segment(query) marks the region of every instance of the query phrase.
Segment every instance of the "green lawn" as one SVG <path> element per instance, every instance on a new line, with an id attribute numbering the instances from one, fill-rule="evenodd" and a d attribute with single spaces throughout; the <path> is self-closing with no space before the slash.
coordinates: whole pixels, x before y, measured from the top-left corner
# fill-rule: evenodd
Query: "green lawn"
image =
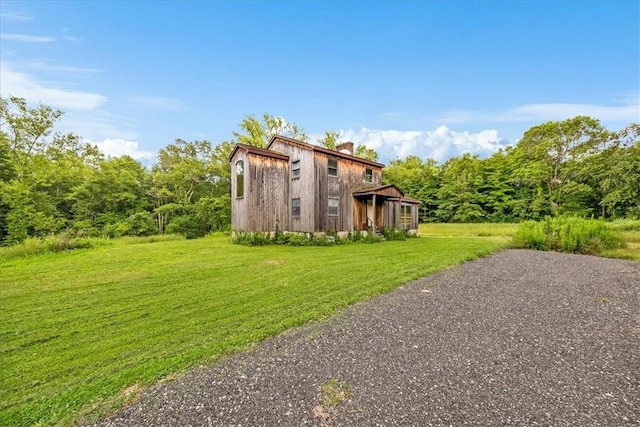
<path id="1" fill-rule="evenodd" d="M 419 225 L 419 236 L 456 237 L 494 237 L 502 240 L 507 241 L 514 235 L 518 228 L 518 224 L 506 223 L 465 223 L 461 224 L 457 223 L 427 223 Z"/>
<path id="2" fill-rule="evenodd" d="M 392 289 L 407 281 L 499 249 L 508 243 L 505 237 L 428 237 L 375 244 L 354 244 L 324 247 L 293 247 L 283 246 L 249 247 L 229 244 L 229 237 L 217 236 L 194 240 L 165 241 L 143 244 L 124 244 L 0 261 L 0 426 L 71 424 L 84 417 L 94 417 L 119 406 L 143 387 L 184 371 L 188 367 L 211 361 L 289 328 L 312 320 L 326 318 L 340 308 Z"/>

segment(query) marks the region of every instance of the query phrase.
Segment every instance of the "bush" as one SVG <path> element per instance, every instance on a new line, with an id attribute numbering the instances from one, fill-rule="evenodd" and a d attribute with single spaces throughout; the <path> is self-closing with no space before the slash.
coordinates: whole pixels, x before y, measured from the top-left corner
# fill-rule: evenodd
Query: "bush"
<path id="1" fill-rule="evenodd" d="M 207 223 L 194 215 L 181 215 L 173 218 L 166 228 L 165 231 L 170 234 L 180 234 L 184 235 L 186 239 L 192 239 L 205 236 L 209 232 Z"/>
<path id="2" fill-rule="evenodd" d="M 384 228 L 380 231 L 386 240 L 405 240 L 410 236 L 407 231 L 407 230 L 396 228 Z"/>
<path id="3" fill-rule="evenodd" d="M 359 231 L 349 232 L 346 238 L 340 238 L 335 231 L 327 231 L 324 235 L 312 233 L 284 233 L 277 230 L 273 233 L 265 232 L 244 232 L 238 231 L 233 233 L 233 243 L 249 246 L 260 246 L 273 244 L 280 245 L 303 246 L 328 246 L 346 244 L 355 242 L 368 243 L 374 243 L 379 242 L 383 239 L 373 233 L 364 234 Z M 409 235 L 403 230 L 388 231 L 390 237 L 386 240 L 403 240 Z"/>
<path id="4" fill-rule="evenodd" d="M 159 230 L 151 213 L 147 212 L 138 212 L 126 218 L 126 224 L 130 227 L 126 235 L 133 236 L 150 236 L 158 233 Z"/>
<path id="5" fill-rule="evenodd" d="M 521 223 L 514 237 L 514 246 L 519 247 L 540 250 L 551 250 L 571 253 L 590 254 L 601 254 L 603 250 L 624 247 L 625 243 L 621 234 L 602 220 L 588 219 L 565 216 L 561 216 L 553 218 L 547 217 L 542 221 L 526 221 Z"/>
<path id="6" fill-rule="evenodd" d="M 5 260 L 47 253 L 52 253 L 75 249 L 84 249 L 108 245 L 109 241 L 105 239 L 86 237 L 77 237 L 68 233 L 62 233 L 58 235 L 52 235 L 41 238 L 32 237 L 27 239 L 22 243 L 0 248 L 0 259 Z"/>

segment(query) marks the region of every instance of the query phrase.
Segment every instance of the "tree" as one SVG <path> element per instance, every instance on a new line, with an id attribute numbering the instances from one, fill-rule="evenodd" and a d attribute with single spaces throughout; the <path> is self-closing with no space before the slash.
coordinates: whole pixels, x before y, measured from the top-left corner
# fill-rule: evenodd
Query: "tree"
<path id="1" fill-rule="evenodd" d="M 378 153 L 373 149 L 369 148 L 364 145 L 359 145 L 355 151 L 354 155 L 361 158 L 376 162 L 378 161 Z"/>
<path id="2" fill-rule="evenodd" d="M 324 137 L 317 140 L 317 143 L 322 146 L 331 150 L 336 150 L 340 136 L 340 132 L 331 130 L 326 130 L 324 136 Z"/>
<path id="3" fill-rule="evenodd" d="M 10 243 L 19 242 L 30 236 L 41 236 L 59 232 L 67 226 L 72 218 L 71 203 L 66 197 L 72 188 L 82 182 L 86 174 L 100 157 L 97 148 L 83 142 L 78 136 L 71 134 L 56 134 L 50 138 L 54 126 L 61 116 L 63 112 L 41 105 L 30 109 L 24 99 L 13 97 L 8 100 L 0 99 L 0 141 L 2 161 L 6 166 L 0 181 L 0 198 L 2 199 L 3 233 L 0 240 Z"/>
<path id="4" fill-rule="evenodd" d="M 590 158 L 583 171 L 584 178 L 594 190 L 592 200 L 594 210 L 598 211 L 603 218 L 640 217 L 640 125 L 633 123 L 613 135 L 604 150 Z"/>
<path id="5" fill-rule="evenodd" d="M 154 234 L 148 225 L 141 226 L 143 218 L 151 218 L 149 210 L 151 206 L 151 201 L 148 194 L 151 181 L 150 174 L 139 162 L 128 156 L 123 156 L 102 160 L 93 171 L 80 184 L 76 185 L 67 197 L 73 204 L 73 228 L 82 234 L 95 235 L 104 234 L 113 237 L 120 235 L 143 235 Z M 158 229 L 154 226 L 156 234 Z"/>
<path id="6" fill-rule="evenodd" d="M 245 116 L 239 125 L 240 131 L 233 132 L 235 142 L 262 148 L 266 147 L 271 138 L 275 135 L 280 135 L 307 142 L 308 138 L 303 129 L 299 128 L 296 124 L 287 122 L 282 117 L 274 116 L 264 113 L 261 121 L 252 115 Z"/>
<path id="7" fill-rule="evenodd" d="M 589 196 L 591 188 L 577 179 L 586 158 L 597 153 L 605 142 L 610 139 L 610 133 L 600 125 L 599 121 L 589 117 L 580 116 L 560 122 L 548 122 L 529 129 L 517 145 L 514 155 L 518 166 L 514 171 L 514 176 L 520 183 L 544 189 L 551 213 L 574 212 L 587 213 L 583 210 L 585 198 Z"/>
<path id="8" fill-rule="evenodd" d="M 442 166 L 441 183 L 437 196 L 439 200 L 438 207 L 435 213 L 437 218 L 445 222 L 480 222 L 486 218 L 486 213 L 482 207 L 483 197 L 479 190 L 482 184 L 481 164 L 479 158 L 466 153 L 460 158 L 453 158 L 449 160 Z"/>
<path id="9" fill-rule="evenodd" d="M 188 221 L 183 216 L 192 217 L 194 203 L 203 197 L 212 195 L 212 189 L 215 180 L 212 173 L 212 166 L 211 162 L 213 151 L 211 144 L 207 141 L 198 141 L 188 142 L 178 138 L 174 143 L 160 150 L 158 157 L 158 163 L 152 167 L 152 183 L 151 194 L 155 197 L 156 207 L 155 212 L 159 229 L 162 233 L 173 217 L 182 224 Z"/>
<path id="10" fill-rule="evenodd" d="M 437 165 L 436 161 L 432 159 L 427 159 L 424 163 L 418 156 L 408 156 L 406 160 L 394 159 L 383 171 L 383 183 L 388 184 L 392 183 L 398 186 L 406 195 L 417 199 L 421 201 L 419 214 L 421 222 L 426 222 L 434 219 L 434 214 L 437 208 L 437 191 L 440 184 L 440 169 Z"/>

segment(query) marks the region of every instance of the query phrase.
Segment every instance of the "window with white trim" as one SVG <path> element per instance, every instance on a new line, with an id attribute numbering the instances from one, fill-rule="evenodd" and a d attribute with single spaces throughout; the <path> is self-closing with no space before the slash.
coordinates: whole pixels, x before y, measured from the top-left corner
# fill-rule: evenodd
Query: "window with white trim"
<path id="1" fill-rule="evenodd" d="M 339 210 L 339 199 L 337 198 L 329 198 L 328 201 L 328 215 L 331 216 L 338 216 Z"/>
<path id="2" fill-rule="evenodd" d="M 299 178 L 300 176 L 300 160 L 296 160 L 291 163 L 291 175 L 292 179 Z"/>
<path id="3" fill-rule="evenodd" d="M 338 177 L 338 161 L 335 159 L 328 159 L 328 176 Z"/>
<path id="4" fill-rule="evenodd" d="M 239 159 L 236 163 L 236 198 L 242 198 L 244 195 L 244 161 Z"/>
<path id="5" fill-rule="evenodd" d="M 371 183 L 373 178 L 373 173 L 372 169 L 368 168 L 366 168 L 365 171 L 365 182 Z"/>

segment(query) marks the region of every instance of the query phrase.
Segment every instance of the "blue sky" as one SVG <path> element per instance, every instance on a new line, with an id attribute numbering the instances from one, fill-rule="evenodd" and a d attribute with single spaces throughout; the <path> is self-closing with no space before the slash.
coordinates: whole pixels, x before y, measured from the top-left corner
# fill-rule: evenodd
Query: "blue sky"
<path id="1" fill-rule="evenodd" d="M 129 154 L 148 164 L 158 150 L 177 139 L 206 139 L 214 143 L 230 139 L 244 115 L 270 113 L 302 126 L 314 142 L 326 130 L 341 130 L 342 138 L 377 149 L 383 162 L 412 155 L 443 161 L 467 151 L 485 157 L 501 147 L 516 142 L 528 128 L 542 122 L 589 114 L 613 131 L 640 120 L 640 1 L 511 1 L 350 2 L 68 1 L 3 1 L 0 5 L 0 89 L 2 96 L 15 95 L 66 111 L 58 130 L 73 131 L 112 155 Z"/>

